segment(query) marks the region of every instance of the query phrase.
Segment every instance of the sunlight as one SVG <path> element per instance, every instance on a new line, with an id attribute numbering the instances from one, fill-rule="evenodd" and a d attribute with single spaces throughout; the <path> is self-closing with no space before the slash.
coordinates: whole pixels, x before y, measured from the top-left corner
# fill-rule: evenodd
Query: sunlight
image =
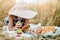
<path id="1" fill-rule="evenodd" d="M 43 4 L 41 3 L 46 2 L 46 0 L 24 0 L 22 1 L 26 1 L 28 3 L 32 3 L 37 4 L 35 3 L 40 3 Z M 16 3 L 20 1 L 22 0 L 17 0 L 16 1 Z"/>
<path id="2" fill-rule="evenodd" d="M 36 3 L 40 4 L 43 4 L 47 2 L 57 2 L 57 0 L 23 0 L 24 1 L 28 3 L 28 4 L 31 3 L 38 4 Z M 16 3 L 21 2 L 19 1 L 23 1 L 21 0 L 16 0 Z"/>

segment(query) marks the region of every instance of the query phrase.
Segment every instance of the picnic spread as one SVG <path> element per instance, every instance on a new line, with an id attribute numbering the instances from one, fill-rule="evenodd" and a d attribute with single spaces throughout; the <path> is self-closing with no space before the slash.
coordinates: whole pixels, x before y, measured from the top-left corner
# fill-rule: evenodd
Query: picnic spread
<path id="1" fill-rule="evenodd" d="M 56 26 L 47 26 L 45 27 L 45 26 L 42 26 L 39 24 L 36 25 L 36 24 L 30 24 L 30 26 L 28 30 L 26 33 L 22 33 L 22 34 L 20 34 L 20 36 L 17 36 L 17 32 L 16 31 L 10 31 L 8 29 L 5 31 L 4 29 L 3 32 L 2 32 L 3 34 L 8 34 L 9 35 L 9 37 L 15 37 L 16 38 L 16 40 L 18 40 L 18 39 L 31 40 L 33 39 L 33 40 L 36 39 L 37 40 L 39 39 L 39 37 L 37 37 L 41 35 L 42 36 L 46 37 L 50 35 L 50 36 L 53 36 L 53 37 L 60 34 L 59 30 L 60 31 L 60 27 L 56 27 Z M 39 31 L 34 31 L 38 29 Z M 4 27 L 8 27 L 8 26 L 4 26 Z M 40 31 L 40 33 L 38 33 Z M 39 28 L 39 29 L 38 28 Z"/>

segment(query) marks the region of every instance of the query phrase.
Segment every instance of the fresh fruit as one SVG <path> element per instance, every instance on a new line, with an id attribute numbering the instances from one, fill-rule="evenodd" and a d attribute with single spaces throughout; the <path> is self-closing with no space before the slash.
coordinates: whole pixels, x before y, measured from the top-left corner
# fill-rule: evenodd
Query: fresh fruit
<path id="1" fill-rule="evenodd" d="M 22 33 L 22 29 L 17 29 L 17 33 Z"/>

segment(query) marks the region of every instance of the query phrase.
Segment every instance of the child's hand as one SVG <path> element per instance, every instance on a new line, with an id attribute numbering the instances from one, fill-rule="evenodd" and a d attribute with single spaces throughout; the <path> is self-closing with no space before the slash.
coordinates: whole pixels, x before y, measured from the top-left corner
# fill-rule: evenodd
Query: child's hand
<path id="1" fill-rule="evenodd" d="M 17 30 L 17 26 L 15 26 L 14 29 Z"/>

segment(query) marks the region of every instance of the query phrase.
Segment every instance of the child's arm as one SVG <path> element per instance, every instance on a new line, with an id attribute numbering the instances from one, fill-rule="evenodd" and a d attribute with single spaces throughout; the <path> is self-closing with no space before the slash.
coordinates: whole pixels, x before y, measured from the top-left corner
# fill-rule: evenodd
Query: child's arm
<path id="1" fill-rule="evenodd" d="M 25 24 L 22 28 L 23 31 L 25 28 L 28 29 L 29 21 L 29 19 L 26 19 L 25 22 Z"/>
<path id="2" fill-rule="evenodd" d="M 12 15 L 10 16 L 9 17 L 9 23 L 8 27 L 9 25 L 9 30 L 16 30 L 16 27 L 13 27 L 13 22 L 14 16 Z"/>

